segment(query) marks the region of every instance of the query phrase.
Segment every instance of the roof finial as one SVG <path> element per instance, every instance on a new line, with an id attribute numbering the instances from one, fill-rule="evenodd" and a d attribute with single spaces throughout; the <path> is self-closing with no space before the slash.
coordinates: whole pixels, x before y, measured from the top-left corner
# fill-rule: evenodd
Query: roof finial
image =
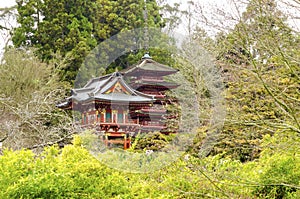
<path id="1" fill-rule="evenodd" d="M 145 25 L 144 30 L 144 47 L 147 51 L 149 47 L 149 37 L 148 22 L 148 15 L 147 4 L 147 0 L 144 0 L 144 27 Z"/>
<path id="2" fill-rule="evenodd" d="M 149 52 L 147 52 L 147 54 L 146 52 L 142 58 L 143 60 L 146 59 L 152 59 L 152 58 L 149 54 Z"/>

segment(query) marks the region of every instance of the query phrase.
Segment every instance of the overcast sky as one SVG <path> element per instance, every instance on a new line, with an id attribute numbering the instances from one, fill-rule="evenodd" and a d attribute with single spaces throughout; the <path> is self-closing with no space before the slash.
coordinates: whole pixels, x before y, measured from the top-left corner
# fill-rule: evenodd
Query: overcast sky
<path id="1" fill-rule="evenodd" d="M 15 5 L 15 0 L 1 0 L 0 3 L 0 7 L 4 8 L 2 7 L 8 7 L 14 5 Z"/>

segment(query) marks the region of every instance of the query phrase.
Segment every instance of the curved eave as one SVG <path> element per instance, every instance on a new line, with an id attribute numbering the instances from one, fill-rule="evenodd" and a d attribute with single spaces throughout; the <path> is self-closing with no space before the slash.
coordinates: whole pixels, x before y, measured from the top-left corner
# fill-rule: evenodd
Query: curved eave
<path id="1" fill-rule="evenodd" d="M 140 82 L 135 83 L 133 84 L 146 85 L 151 85 L 162 86 L 167 87 L 174 86 L 178 87 L 180 85 L 172 82 L 159 82 L 151 81 L 153 82 L 147 81 L 142 81 Z"/>
<path id="2" fill-rule="evenodd" d="M 97 83 L 99 82 L 108 79 L 106 80 L 110 79 L 111 75 L 112 74 L 108 74 L 103 76 L 93 78 L 87 82 L 85 86 L 82 88 L 91 88 L 90 86 L 94 84 L 92 83 Z M 94 88 L 96 87 L 91 87 Z"/>
<path id="3" fill-rule="evenodd" d="M 163 115 L 167 114 L 167 111 L 166 110 L 162 110 L 148 109 L 143 109 L 143 108 L 140 110 L 135 111 L 135 113 L 143 114 L 154 115 Z"/>
<path id="4" fill-rule="evenodd" d="M 179 85 L 174 83 L 175 84 L 154 84 L 140 83 L 136 83 L 132 85 L 132 87 L 140 90 L 147 89 L 147 88 L 151 89 L 151 88 L 163 90 L 169 90 L 174 89 L 178 87 L 179 87 Z"/>
<path id="5" fill-rule="evenodd" d="M 137 70 L 133 71 L 123 74 L 126 76 L 146 76 L 144 75 L 149 76 L 165 76 L 173 74 L 179 71 L 175 70 L 177 71 L 161 71 L 151 70 L 139 69 L 135 69 Z"/>
<path id="6" fill-rule="evenodd" d="M 72 109 L 72 103 L 69 101 L 64 101 L 66 102 L 62 102 L 56 105 L 56 107 L 62 109 L 67 110 Z"/>
<path id="7" fill-rule="evenodd" d="M 75 101 L 82 104 L 85 103 L 96 101 L 101 101 L 113 103 L 119 103 L 117 102 L 124 103 L 150 103 L 156 100 L 152 98 L 153 99 L 137 97 L 129 99 L 127 98 L 128 99 L 117 97 L 100 97 L 94 96 L 96 97 L 93 97 L 82 100 L 72 99 Z"/>

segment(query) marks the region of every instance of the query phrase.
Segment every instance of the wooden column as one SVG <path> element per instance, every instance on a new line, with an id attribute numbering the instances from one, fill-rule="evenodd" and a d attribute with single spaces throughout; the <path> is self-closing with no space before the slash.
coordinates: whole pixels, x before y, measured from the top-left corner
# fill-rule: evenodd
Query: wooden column
<path id="1" fill-rule="evenodd" d="M 82 124 L 83 126 L 85 122 L 84 119 L 84 113 L 80 114 L 82 115 Z"/>
<path id="2" fill-rule="evenodd" d="M 101 113 L 103 116 L 103 121 L 105 124 L 106 120 L 106 109 L 103 109 Z"/>
<path id="3" fill-rule="evenodd" d="M 123 123 L 128 123 L 128 110 L 124 110 L 123 113 Z"/>
<path id="4" fill-rule="evenodd" d="M 96 110 L 95 114 L 96 118 L 95 122 L 98 123 L 99 122 L 98 119 L 99 121 L 98 116 L 98 110 Z"/>
<path id="5" fill-rule="evenodd" d="M 117 123 L 118 122 L 117 113 L 118 115 L 118 110 L 112 110 L 112 123 Z"/>

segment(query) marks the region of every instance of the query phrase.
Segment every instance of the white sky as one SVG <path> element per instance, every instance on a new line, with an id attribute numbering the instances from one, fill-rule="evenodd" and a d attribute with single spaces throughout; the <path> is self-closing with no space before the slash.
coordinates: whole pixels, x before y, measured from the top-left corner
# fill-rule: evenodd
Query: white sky
<path id="1" fill-rule="evenodd" d="M 0 3 L 0 7 L 7 7 L 15 5 L 15 0 L 1 0 Z"/>

